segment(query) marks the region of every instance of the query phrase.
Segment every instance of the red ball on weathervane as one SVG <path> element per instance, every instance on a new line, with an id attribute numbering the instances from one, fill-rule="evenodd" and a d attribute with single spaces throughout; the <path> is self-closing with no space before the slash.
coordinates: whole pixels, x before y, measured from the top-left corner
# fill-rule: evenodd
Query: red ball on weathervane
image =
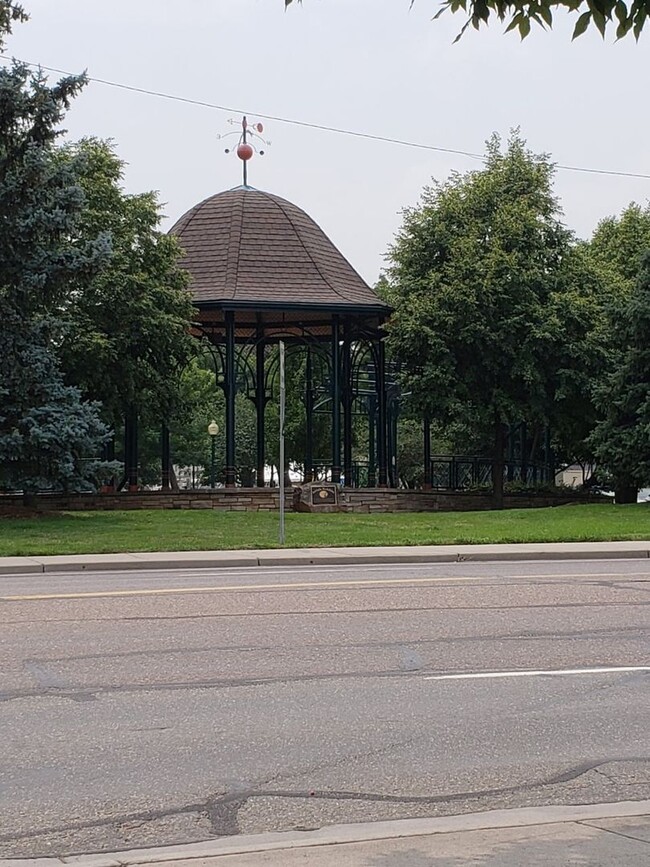
<path id="1" fill-rule="evenodd" d="M 240 143 L 238 146 L 236 151 L 237 155 L 241 160 L 246 161 L 250 160 L 252 157 L 254 152 L 253 148 L 250 144 L 246 143 Z"/>

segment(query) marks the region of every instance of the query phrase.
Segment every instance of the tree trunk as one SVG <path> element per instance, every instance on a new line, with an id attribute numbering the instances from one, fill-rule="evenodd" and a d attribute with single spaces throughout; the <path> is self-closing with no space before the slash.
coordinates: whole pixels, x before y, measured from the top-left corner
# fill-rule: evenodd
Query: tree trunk
<path id="1" fill-rule="evenodd" d="M 638 496 L 638 487 L 630 485 L 620 485 L 615 488 L 615 504 L 632 504 L 637 502 Z"/>
<path id="2" fill-rule="evenodd" d="M 23 491 L 22 498 L 22 504 L 24 508 L 29 509 L 38 510 L 38 499 L 36 491 Z"/>
<path id="3" fill-rule="evenodd" d="M 494 435 L 494 450 L 492 470 L 493 480 L 493 509 L 500 510 L 504 508 L 504 469 L 505 435 L 504 426 L 498 413 L 495 410 Z"/>

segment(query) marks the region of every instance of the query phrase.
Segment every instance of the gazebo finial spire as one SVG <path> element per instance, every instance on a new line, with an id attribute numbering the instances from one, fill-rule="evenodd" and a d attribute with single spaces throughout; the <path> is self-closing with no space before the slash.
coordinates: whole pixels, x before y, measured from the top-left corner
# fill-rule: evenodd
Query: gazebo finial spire
<path id="1" fill-rule="evenodd" d="M 247 174 L 248 160 L 253 156 L 253 147 L 247 142 L 248 130 L 248 124 L 245 114 L 242 118 L 242 130 L 241 139 L 236 151 L 239 158 L 242 162 L 243 178 L 243 185 L 248 186 L 247 179 L 248 181 Z"/>
<path id="2" fill-rule="evenodd" d="M 270 143 L 262 138 L 261 134 L 264 130 L 263 124 L 260 121 L 250 125 L 247 118 L 244 114 L 241 121 L 241 132 L 239 135 L 239 141 L 235 151 L 237 155 L 242 162 L 243 178 L 243 186 L 248 187 L 248 162 L 256 152 L 262 157 L 266 151 L 257 148 L 251 142 L 257 139 L 268 147 Z M 224 138 L 230 135 L 236 135 L 237 132 L 229 133 L 224 136 L 219 135 L 218 138 Z M 234 124 L 239 122 L 230 118 L 229 123 Z M 230 154 L 231 148 L 226 148 L 225 152 Z"/>

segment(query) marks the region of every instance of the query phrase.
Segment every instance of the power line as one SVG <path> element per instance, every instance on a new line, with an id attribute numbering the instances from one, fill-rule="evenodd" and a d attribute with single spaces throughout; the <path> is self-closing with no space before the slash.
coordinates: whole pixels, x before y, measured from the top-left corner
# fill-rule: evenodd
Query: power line
<path id="1" fill-rule="evenodd" d="M 166 93 L 94 77 L 86 76 L 89 82 L 95 83 L 132 92 L 187 104 L 235 114 L 249 115 L 261 119 L 323 131 L 409 147 L 465 156 L 481 160 L 485 159 L 482 155 L 457 149 L 446 148 L 427 144 L 398 139 L 357 131 L 340 128 L 237 108 Z M 28 66 L 68 76 L 75 75 L 69 71 L 8 57 L 7 55 L 0 55 L 0 59 L 9 61 L 14 59 Z"/>
<path id="2" fill-rule="evenodd" d="M 144 95 L 229 113 L 255 116 L 261 119 L 294 126 L 374 141 L 418 149 L 463 156 L 484 161 L 483 155 L 463 150 L 437 146 L 421 142 L 417 142 L 337 127 L 232 107 L 126 84 L 105 79 L 87 76 L 89 82 Z M 555 164 L 558 170 L 610 176 L 650 180 L 650 174 Z M 0 60 L 11 61 L 15 60 L 27 66 L 67 76 L 75 75 L 68 71 L 14 58 L 0 54 Z"/>

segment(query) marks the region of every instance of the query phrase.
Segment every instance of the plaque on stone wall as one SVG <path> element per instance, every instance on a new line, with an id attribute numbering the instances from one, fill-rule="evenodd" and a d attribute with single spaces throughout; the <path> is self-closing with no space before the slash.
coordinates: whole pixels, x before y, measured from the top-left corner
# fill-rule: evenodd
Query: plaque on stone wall
<path id="1" fill-rule="evenodd" d="M 311 501 L 313 506 L 338 505 L 338 487 L 334 484 L 320 484 L 311 486 Z"/>
<path id="2" fill-rule="evenodd" d="M 319 512 L 340 511 L 340 504 L 339 487 L 336 483 L 320 482 L 308 483 L 294 490 L 294 511 Z"/>

